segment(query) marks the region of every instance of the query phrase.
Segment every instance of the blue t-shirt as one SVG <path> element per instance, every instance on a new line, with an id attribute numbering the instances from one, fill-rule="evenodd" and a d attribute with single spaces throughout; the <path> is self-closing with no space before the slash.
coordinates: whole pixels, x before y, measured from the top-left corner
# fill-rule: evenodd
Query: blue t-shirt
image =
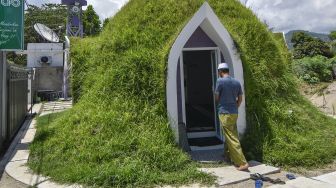
<path id="1" fill-rule="evenodd" d="M 241 84 L 235 79 L 229 76 L 230 77 L 220 78 L 217 80 L 216 89 L 216 94 L 219 95 L 218 113 L 221 114 L 238 114 L 238 109 L 237 100 L 238 96 L 243 95 Z"/>

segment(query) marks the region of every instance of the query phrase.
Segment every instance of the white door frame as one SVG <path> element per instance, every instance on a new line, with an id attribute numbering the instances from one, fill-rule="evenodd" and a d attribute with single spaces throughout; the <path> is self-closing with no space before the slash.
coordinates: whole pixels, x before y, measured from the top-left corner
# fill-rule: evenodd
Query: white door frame
<path id="1" fill-rule="evenodd" d="M 180 74 L 181 78 L 180 80 L 181 84 L 181 88 L 182 108 L 182 119 L 185 126 L 187 126 L 186 117 L 186 113 L 185 100 L 186 102 L 185 95 L 184 74 L 184 67 L 183 52 L 190 51 L 216 51 L 217 57 L 217 59 L 216 64 L 220 63 L 221 59 L 221 52 L 219 47 L 199 47 L 195 48 L 183 48 L 183 49 L 180 55 Z M 215 99 L 213 99 L 214 104 L 215 122 L 215 131 L 208 131 L 193 133 L 188 133 L 189 137 L 195 138 L 200 137 L 209 137 L 209 135 L 213 135 L 211 132 L 215 133 L 222 141 L 223 137 L 220 125 L 217 124 L 217 115 L 216 111 L 217 111 L 215 103 Z M 218 77 L 218 73 L 217 72 L 213 73 L 213 64 L 211 68 L 212 73 L 212 77 L 215 73 L 217 78 Z M 215 91 L 214 84 L 212 86 L 212 90 Z M 218 65 L 214 66 L 217 67 L 217 66 Z"/>
<path id="2" fill-rule="evenodd" d="M 225 60 L 229 65 L 235 78 L 241 83 L 243 89 L 244 91 L 244 80 L 243 67 L 240 55 L 232 38 L 220 19 L 218 18 L 213 10 L 207 2 L 205 2 L 200 9 L 199 9 L 185 26 L 177 37 L 170 50 L 168 58 L 166 90 L 167 108 L 167 117 L 168 117 L 170 126 L 175 136 L 175 140 L 178 144 L 181 131 L 178 119 L 178 110 L 177 76 L 177 68 L 181 52 L 187 42 L 198 27 L 201 27 L 206 34 L 212 39 L 221 50 L 224 56 Z M 245 97 L 243 95 L 243 101 L 239 109 L 239 117 L 237 123 L 238 131 L 240 135 L 244 134 L 246 127 L 246 120 Z"/>

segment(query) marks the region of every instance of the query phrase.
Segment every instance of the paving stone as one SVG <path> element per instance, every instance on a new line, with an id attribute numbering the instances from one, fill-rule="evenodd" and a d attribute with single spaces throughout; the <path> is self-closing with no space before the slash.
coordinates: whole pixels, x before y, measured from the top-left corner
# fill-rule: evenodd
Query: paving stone
<path id="1" fill-rule="evenodd" d="M 62 185 L 49 181 L 45 181 L 47 182 L 43 182 L 37 185 L 38 188 L 82 188 L 82 186 L 76 184 L 72 185 Z"/>
<path id="2" fill-rule="evenodd" d="M 249 163 L 250 167 L 249 170 L 251 174 L 258 173 L 264 175 L 276 173 L 279 173 L 281 171 L 280 168 L 275 167 L 260 163 L 261 162 L 254 161 L 250 161 Z"/>
<path id="3" fill-rule="evenodd" d="M 6 167 L 6 173 L 10 176 L 19 181 L 25 184 L 33 186 L 39 183 L 47 180 L 47 178 L 36 175 L 32 173 L 26 165 L 27 161 L 16 161 L 14 162 L 9 162 Z"/>
<path id="4" fill-rule="evenodd" d="M 205 186 L 198 184 L 191 184 L 189 185 L 179 186 L 179 188 L 216 188 L 216 186 Z M 176 188 L 176 186 L 167 185 L 165 186 L 159 186 L 156 188 Z"/>
<path id="5" fill-rule="evenodd" d="M 16 150 L 13 156 L 10 160 L 10 162 L 21 161 L 27 161 L 29 157 L 29 151 L 27 150 Z"/>
<path id="6" fill-rule="evenodd" d="M 311 178 L 317 180 L 324 182 L 334 185 L 336 188 L 336 172 L 331 172 L 333 173 L 326 174 L 319 176 Z"/>
<path id="7" fill-rule="evenodd" d="M 275 185 L 268 187 L 271 188 L 335 188 L 335 185 L 333 185 L 323 182 L 308 178 L 302 177 L 300 177 L 294 180 L 287 181 L 285 185 Z"/>
<path id="8" fill-rule="evenodd" d="M 24 137 L 21 141 L 20 143 L 27 143 L 25 144 L 31 143 L 34 139 L 36 133 L 36 129 L 28 129 Z"/>
<path id="9" fill-rule="evenodd" d="M 200 170 L 203 172 L 205 172 L 213 175 L 217 177 L 217 181 L 216 183 L 221 186 L 229 184 L 238 183 L 249 179 L 250 178 L 250 174 L 247 172 L 238 171 L 235 167 L 231 166 L 227 167 L 215 168 L 201 168 Z"/>
<path id="10" fill-rule="evenodd" d="M 40 104 L 34 104 L 33 109 L 32 107 L 32 112 L 35 113 L 39 113 L 42 107 L 42 103 L 38 103 Z"/>
<path id="11" fill-rule="evenodd" d="M 36 119 L 33 119 L 30 125 L 29 124 L 29 129 L 35 129 L 36 127 Z"/>
<path id="12" fill-rule="evenodd" d="M 257 173 L 264 175 L 269 174 L 277 173 L 280 172 L 280 169 L 275 167 L 270 166 L 254 161 L 250 161 L 249 163 L 250 165 L 249 172 L 242 171 L 238 171 L 234 166 L 215 168 L 201 168 L 200 170 L 207 173 L 212 174 L 217 177 L 217 184 L 221 186 L 229 184 L 238 183 L 250 179 L 250 174 Z"/>

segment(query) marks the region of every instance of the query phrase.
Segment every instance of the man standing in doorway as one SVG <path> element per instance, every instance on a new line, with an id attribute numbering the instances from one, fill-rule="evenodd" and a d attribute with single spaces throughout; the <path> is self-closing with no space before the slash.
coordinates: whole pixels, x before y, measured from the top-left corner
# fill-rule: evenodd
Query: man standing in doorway
<path id="1" fill-rule="evenodd" d="M 248 170 L 249 166 L 242 151 L 241 145 L 239 140 L 238 133 L 237 129 L 238 109 L 242 102 L 242 96 L 243 94 L 241 84 L 235 79 L 230 76 L 229 66 L 225 63 L 220 63 L 218 69 L 219 75 L 220 77 L 217 81 L 215 93 L 215 98 L 218 105 L 219 120 L 224 131 L 226 145 L 225 149 L 228 153 L 231 160 L 237 167 L 237 169 L 241 171 Z"/>

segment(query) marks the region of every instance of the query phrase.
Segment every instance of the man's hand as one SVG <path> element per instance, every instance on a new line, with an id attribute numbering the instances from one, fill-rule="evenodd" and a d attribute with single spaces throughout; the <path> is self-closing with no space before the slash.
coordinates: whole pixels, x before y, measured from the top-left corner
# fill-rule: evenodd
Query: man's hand
<path id="1" fill-rule="evenodd" d="M 238 98 L 237 103 L 237 105 L 239 108 L 242 102 L 242 95 L 239 95 Z"/>
<path id="2" fill-rule="evenodd" d="M 219 102 L 219 96 L 216 92 L 214 95 L 215 97 L 215 101 L 217 105 Z"/>

